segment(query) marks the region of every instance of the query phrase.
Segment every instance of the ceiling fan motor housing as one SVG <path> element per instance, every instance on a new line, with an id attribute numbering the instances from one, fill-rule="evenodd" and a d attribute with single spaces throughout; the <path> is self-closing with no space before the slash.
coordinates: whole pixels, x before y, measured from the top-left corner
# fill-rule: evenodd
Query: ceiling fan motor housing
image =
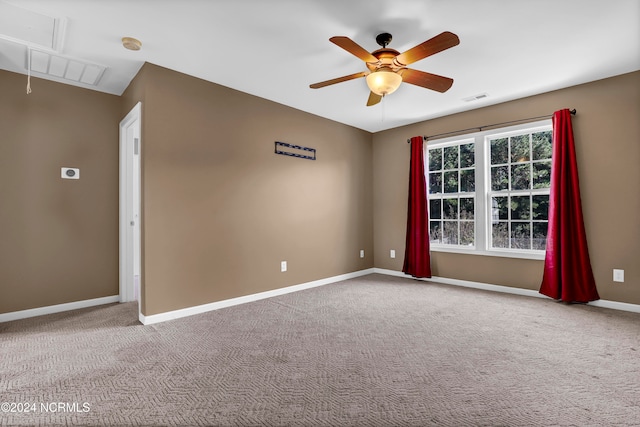
<path id="1" fill-rule="evenodd" d="M 394 49 L 388 48 L 382 48 L 372 52 L 373 56 L 379 60 L 373 63 L 365 62 L 368 69 L 373 72 L 381 68 L 389 68 L 394 70 L 392 71 L 396 71 L 400 68 L 395 64 L 394 65 L 393 59 L 400 53 Z"/>

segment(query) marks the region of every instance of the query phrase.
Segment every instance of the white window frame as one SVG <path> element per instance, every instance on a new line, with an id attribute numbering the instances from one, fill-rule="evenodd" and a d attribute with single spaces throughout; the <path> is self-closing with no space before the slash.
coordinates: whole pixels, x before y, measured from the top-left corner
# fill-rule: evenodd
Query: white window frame
<path id="1" fill-rule="evenodd" d="M 430 245 L 432 251 L 504 257 L 543 260 L 545 256 L 545 250 L 533 250 L 494 248 L 490 248 L 491 238 L 491 204 L 490 175 L 491 171 L 489 139 L 520 134 L 526 132 L 532 133 L 551 130 L 552 126 L 551 118 L 544 120 L 467 134 L 427 141 L 424 147 L 425 171 L 428 192 L 429 184 L 428 149 L 437 146 L 447 146 L 475 142 L 475 221 L 475 246 L 450 245 L 434 243 Z M 544 189 L 532 189 L 525 194 L 548 194 L 550 190 Z"/>
<path id="2" fill-rule="evenodd" d="M 477 182 L 475 184 L 476 191 L 472 192 L 463 192 L 447 193 L 443 191 L 437 198 L 440 199 L 442 204 L 447 195 L 455 196 L 458 200 L 458 209 L 460 209 L 460 198 L 473 198 L 474 202 L 474 245 L 468 245 L 456 244 L 458 245 L 431 243 L 431 246 L 445 248 L 458 248 L 464 250 L 472 250 L 476 248 L 477 236 L 477 231 L 476 216 L 478 208 L 477 201 L 478 194 L 477 189 Z M 425 168 L 427 187 L 427 192 L 429 188 L 429 177 L 428 148 L 435 148 L 434 145 L 440 148 L 465 145 L 470 144 L 474 144 L 474 154 L 475 164 L 477 164 L 477 146 L 476 141 L 472 138 L 465 138 L 432 145 L 428 144 L 424 151 L 425 159 Z M 443 216 L 440 220 L 443 225 L 442 232 L 444 235 L 444 223 L 448 221 Z M 455 220 L 458 224 L 458 230 L 460 233 L 460 226 L 461 218 L 459 217 Z M 477 181 L 477 168 L 474 166 L 475 175 L 474 180 Z M 462 168 L 458 164 L 457 172 L 467 168 Z M 444 149 L 443 151 L 443 163 L 444 161 Z M 443 186 L 444 184 L 444 173 L 443 175 Z M 460 187 L 460 183 L 458 180 L 458 187 Z M 462 220 L 466 221 L 472 222 L 468 220 Z M 431 212 L 430 219 L 431 221 Z M 430 233 L 430 224 L 429 231 Z"/>

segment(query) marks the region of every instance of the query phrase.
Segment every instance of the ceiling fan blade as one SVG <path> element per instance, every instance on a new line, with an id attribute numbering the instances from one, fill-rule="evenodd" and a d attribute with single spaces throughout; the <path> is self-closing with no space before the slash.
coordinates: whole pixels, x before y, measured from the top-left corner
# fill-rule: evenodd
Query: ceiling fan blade
<path id="1" fill-rule="evenodd" d="M 334 84 L 354 79 L 358 78 L 363 77 L 369 73 L 367 72 L 360 72 L 345 76 L 321 82 L 315 83 L 310 85 L 310 88 L 315 89 L 320 88 Z"/>
<path id="2" fill-rule="evenodd" d="M 432 55 L 457 45 L 460 43 L 458 36 L 450 32 L 444 32 L 406 51 L 395 57 L 394 62 L 399 66 L 405 66 Z"/>
<path id="3" fill-rule="evenodd" d="M 344 36 L 335 36 L 328 39 L 333 43 L 366 62 L 371 62 L 375 63 L 379 60 L 359 45 L 349 38 Z"/>
<path id="4" fill-rule="evenodd" d="M 374 92 L 370 92 L 370 94 L 366 105 L 369 106 L 370 106 L 374 105 L 378 103 L 382 100 L 382 96 L 380 95 L 375 94 Z"/>
<path id="5" fill-rule="evenodd" d="M 417 70 L 407 68 L 399 71 L 400 74 L 404 82 L 440 92 L 446 92 L 452 85 L 454 80 L 450 78 L 437 75 Z"/>

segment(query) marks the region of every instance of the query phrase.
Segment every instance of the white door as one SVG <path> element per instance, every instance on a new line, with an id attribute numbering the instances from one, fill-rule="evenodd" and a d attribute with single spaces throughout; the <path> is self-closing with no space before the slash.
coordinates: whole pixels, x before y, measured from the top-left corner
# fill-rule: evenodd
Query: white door
<path id="1" fill-rule="evenodd" d="M 140 301 L 141 252 L 140 213 L 140 164 L 141 142 L 141 103 L 138 103 L 120 123 L 120 302 Z"/>

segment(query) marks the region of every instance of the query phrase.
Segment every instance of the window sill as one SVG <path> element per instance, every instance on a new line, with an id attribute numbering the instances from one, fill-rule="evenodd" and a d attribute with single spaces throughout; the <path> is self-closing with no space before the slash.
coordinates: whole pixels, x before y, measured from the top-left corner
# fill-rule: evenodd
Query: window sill
<path id="1" fill-rule="evenodd" d="M 433 244 L 430 248 L 432 252 L 456 253 L 457 254 L 474 255 L 512 258 L 538 260 L 545 260 L 545 252 L 537 253 L 539 252 L 523 252 L 501 251 L 490 251 L 474 249 L 466 249 L 462 247 L 451 247 L 433 246 Z"/>

